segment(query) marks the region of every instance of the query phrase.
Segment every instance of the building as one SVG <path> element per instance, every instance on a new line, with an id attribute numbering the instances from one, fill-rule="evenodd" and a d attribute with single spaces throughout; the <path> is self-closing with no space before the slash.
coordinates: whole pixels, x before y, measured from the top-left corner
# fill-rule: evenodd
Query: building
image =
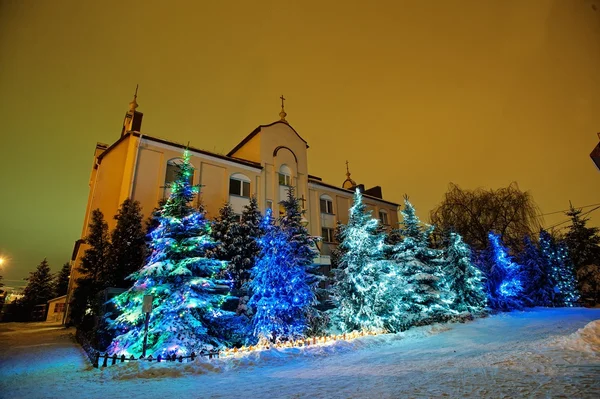
<path id="1" fill-rule="evenodd" d="M 46 322 L 63 322 L 64 316 L 65 315 L 66 295 L 62 295 L 64 296 L 57 297 L 47 301 L 47 309 Z"/>
<path id="2" fill-rule="evenodd" d="M 285 198 L 289 187 L 295 187 L 297 197 L 301 199 L 309 232 L 324 239 L 319 245 L 320 255 L 315 261 L 326 270 L 330 267 L 329 256 L 334 245 L 334 230 L 337 222 L 346 223 L 355 188 L 359 187 L 363 191 L 365 204 L 384 225 L 395 226 L 398 221 L 399 204 L 383 200 L 381 186 L 366 189 L 353 181 L 347 164 L 346 178 L 340 186 L 324 182 L 320 177 L 309 174 L 308 159 L 308 144 L 287 121 L 282 95 L 280 118 L 272 123 L 257 127 L 226 155 L 218 154 L 151 136 L 141 132 L 143 114 L 137 111 L 138 106 L 136 94 L 126 114 L 120 138 L 110 145 L 98 143 L 95 150 L 89 185 L 89 194 L 81 237 L 75 245 L 72 257 L 73 265 L 69 287 L 69 296 L 79 275 L 77 269 L 86 247 L 82 240 L 87 234 L 91 211 L 98 207 L 103 213 L 111 231 L 116 223 L 112 217 L 125 199 L 131 198 L 140 202 L 145 216 L 149 216 L 160 200 L 169 195 L 168 185 L 173 180 L 184 149 L 189 148 L 194 169 L 193 184 L 202 184 L 200 196 L 195 201 L 201 201 L 209 218 L 215 217 L 225 202 L 230 202 L 234 210 L 240 214 L 252 195 L 256 196 L 262 212 L 268 207 L 277 212 L 279 202 Z"/>

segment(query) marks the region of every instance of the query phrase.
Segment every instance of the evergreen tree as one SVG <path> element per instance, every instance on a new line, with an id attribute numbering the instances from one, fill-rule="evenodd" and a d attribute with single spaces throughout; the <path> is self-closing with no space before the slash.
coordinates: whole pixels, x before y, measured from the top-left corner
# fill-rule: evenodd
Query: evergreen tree
<path id="1" fill-rule="evenodd" d="M 334 231 L 334 239 L 337 244 L 332 250 L 330 256 L 331 268 L 334 270 L 339 267 L 340 262 L 345 252 L 344 248 L 338 244 L 341 243 L 343 239 L 343 232 L 345 225 L 337 221 L 335 230 Z"/>
<path id="2" fill-rule="evenodd" d="M 556 295 L 554 299 L 554 304 L 558 306 L 573 306 L 579 298 L 574 268 L 565 243 L 557 242 L 547 231 L 543 230 L 540 233 L 540 240 L 539 240 L 542 258 L 555 284 L 554 289 Z"/>
<path id="3" fill-rule="evenodd" d="M 400 231 L 403 237 L 401 241 L 393 247 L 393 256 L 400 274 L 409 288 L 401 296 L 410 314 L 411 324 L 420 325 L 442 320 L 448 311 L 442 299 L 441 267 L 443 263 L 441 250 L 431 248 L 430 239 L 434 226 L 423 227 L 411 203 L 405 197 L 405 208 L 401 212 L 403 219 L 400 225 Z"/>
<path id="4" fill-rule="evenodd" d="M 461 312 L 478 312 L 485 308 L 487 300 L 484 290 L 483 279 L 483 275 L 471 261 L 471 250 L 467 244 L 463 242 L 462 237 L 456 233 L 450 233 L 444 259 L 444 284 L 447 288 L 447 291 L 451 293 L 451 309 Z"/>
<path id="5" fill-rule="evenodd" d="M 237 249 L 231 261 L 234 266 L 233 273 L 236 284 L 236 288 L 240 288 L 249 282 L 250 278 L 250 272 L 255 263 L 260 250 L 258 241 L 263 234 L 261 227 L 261 215 L 256 197 L 252 196 L 248 204 L 243 209 L 241 217 L 241 223 L 237 226 L 235 237 L 236 235 L 235 245 Z"/>
<path id="6" fill-rule="evenodd" d="M 266 233 L 260 240 L 261 252 L 252 271 L 252 279 L 250 283 L 250 287 L 252 294 L 249 304 L 255 311 L 252 321 L 255 335 L 260 341 L 275 342 L 287 341 L 303 337 L 307 329 L 307 318 L 308 308 L 314 304 L 315 297 L 306 268 L 301 259 L 296 257 L 303 254 L 305 250 L 297 247 L 288 231 L 272 222 L 271 211 L 267 210 L 263 227 Z"/>
<path id="7" fill-rule="evenodd" d="M 21 302 L 25 306 L 26 311 L 30 311 L 35 305 L 46 304 L 46 302 L 54 297 L 54 289 L 53 280 L 50 268 L 46 259 L 44 259 L 37 267 L 35 271 L 29 273 L 29 277 L 25 279 L 27 281 L 27 285 L 23 291 L 23 296 Z"/>
<path id="8" fill-rule="evenodd" d="M 150 316 L 148 332 L 148 353 L 154 355 L 184 355 L 201 349 L 206 345 L 221 345 L 224 337 L 218 335 L 215 328 L 220 318 L 226 316 L 219 307 L 227 297 L 227 282 L 214 277 L 227 266 L 224 262 L 207 258 L 206 253 L 215 246 L 210 236 L 210 226 L 202 214 L 190 205 L 199 188 L 190 185 L 189 178 L 193 172 L 189 152 L 186 150 L 175 181 L 171 185 L 171 194 L 160 213 L 159 226 L 152 231 L 151 254 L 143 268 L 130 277 L 135 280 L 133 287 L 113 299 L 120 313 L 114 321 L 106 320 L 117 333 L 108 349 L 110 353 L 139 355 L 142 351 L 145 316 L 142 311 L 143 295 L 152 295 L 154 308 Z"/>
<path id="9" fill-rule="evenodd" d="M 131 284 L 126 278 L 133 273 L 142 267 L 147 251 L 142 223 L 143 218 L 139 202 L 128 198 L 122 203 L 117 215 L 113 216 L 118 223 L 112 233 L 108 256 L 107 269 L 105 280 L 106 287 L 130 288 Z"/>
<path id="10" fill-rule="evenodd" d="M 98 208 L 92 211 L 87 238 L 86 236 L 85 242 L 89 247 L 85 252 L 80 266 L 78 270 L 82 276 L 77 279 L 77 286 L 74 292 L 71 308 L 71 319 L 77 326 L 83 321 L 83 317 L 90 311 L 94 314 L 97 314 L 99 304 L 97 298 L 97 293 L 106 287 L 105 275 L 109 248 L 110 245 L 108 233 L 108 227 L 105 221 L 102 213 Z"/>
<path id="11" fill-rule="evenodd" d="M 487 250 L 483 252 L 479 261 L 481 270 L 483 271 L 486 278 L 486 289 L 488 297 L 488 304 L 492 309 L 499 310 L 506 310 L 519 309 L 523 307 L 522 299 L 523 285 L 522 266 L 513 261 L 506 248 L 502 243 L 499 235 L 492 233 L 488 233 L 490 244 Z"/>
<path id="12" fill-rule="evenodd" d="M 376 234 L 378 227 L 378 221 L 372 218 L 362 201 L 362 195 L 358 189 L 355 192 L 353 205 L 350 209 L 348 223 L 341 231 L 341 240 L 339 246 L 340 256 L 337 262 L 337 267 L 334 271 L 333 300 L 336 307 L 331 310 L 332 320 L 344 332 L 356 330 L 380 330 L 387 327 L 387 316 L 390 305 L 387 300 L 393 285 L 389 284 L 390 274 L 390 263 L 384 259 L 385 246 L 383 234 Z"/>
<path id="13" fill-rule="evenodd" d="M 519 258 L 519 262 L 523 267 L 523 300 L 529 306 L 553 306 L 555 294 L 554 289 L 555 283 L 552 278 L 547 263 L 543 258 L 539 246 L 528 237 L 524 238 L 524 249 Z"/>
<path id="14" fill-rule="evenodd" d="M 62 267 L 58 274 L 56 276 L 54 281 L 55 291 L 55 296 L 62 296 L 67 294 L 69 282 L 71 267 L 69 262 L 66 262 Z"/>
<path id="15" fill-rule="evenodd" d="M 583 217 L 581 209 L 576 209 L 571 206 L 570 210 L 565 214 L 571 218 L 571 225 L 565 236 L 565 241 L 568 248 L 571 259 L 574 264 L 576 269 L 591 264 L 600 265 L 600 229 L 596 227 L 586 227 L 589 218 Z"/>
<path id="16" fill-rule="evenodd" d="M 306 316 L 308 323 L 307 336 L 323 335 L 329 323 L 329 318 L 321 309 L 321 301 L 324 300 L 327 293 L 325 289 L 326 279 L 319 265 L 314 263 L 314 259 L 318 256 L 318 251 L 316 245 L 318 238 L 310 235 L 307 228 L 302 223 L 302 219 L 305 212 L 300 206 L 300 200 L 296 198 L 294 188 L 290 187 L 287 194 L 287 198 L 281 202 L 284 212 L 279 222 L 282 229 L 288 236 L 291 253 L 298 266 L 305 269 L 308 277 L 308 281 L 317 301 L 307 308 L 307 312 Z"/>
<path id="17" fill-rule="evenodd" d="M 228 267 L 226 271 L 231 277 L 235 284 L 238 285 L 233 272 L 234 267 L 231 262 L 237 251 L 236 244 L 236 235 L 239 230 L 239 218 L 235 213 L 230 203 L 226 202 L 221 208 L 218 215 L 212 223 L 211 236 L 216 243 L 216 245 L 211 252 L 211 257 L 220 260 L 228 262 Z"/>

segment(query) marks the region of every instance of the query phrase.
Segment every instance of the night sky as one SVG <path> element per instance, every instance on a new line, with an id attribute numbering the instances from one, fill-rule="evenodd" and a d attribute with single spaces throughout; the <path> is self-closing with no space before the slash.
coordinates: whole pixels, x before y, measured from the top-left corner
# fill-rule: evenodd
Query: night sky
<path id="1" fill-rule="evenodd" d="M 81 233 L 95 143 L 111 143 L 119 138 L 123 118 L 138 83 L 144 133 L 225 154 L 257 126 L 278 120 L 280 94 L 286 97 L 287 120 L 309 144 L 309 172 L 339 186 L 343 184 L 346 158 L 355 180 L 368 186 L 381 185 L 385 199 L 400 202 L 406 192 L 425 221 L 452 181 L 465 188 L 507 186 L 512 180 L 531 192 L 544 213 L 567 209 L 570 200 L 577 206 L 599 203 L 600 174 L 589 158 L 600 130 L 600 0 L 472 1 L 228 1 L 70 1 L 0 0 L 0 254 L 9 258 L 0 271 L 7 286 L 14 286 L 46 256 L 55 272 L 68 260 Z M 545 216 L 546 227 L 563 220 L 563 214 Z M 600 224 L 600 210 L 591 214 L 594 225 Z"/>

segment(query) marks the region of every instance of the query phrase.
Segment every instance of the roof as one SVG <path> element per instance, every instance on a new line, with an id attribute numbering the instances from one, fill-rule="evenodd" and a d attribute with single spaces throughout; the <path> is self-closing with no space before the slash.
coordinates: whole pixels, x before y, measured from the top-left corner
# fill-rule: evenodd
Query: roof
<path id="1" fill-rule="evenodd" d="M 53 298 L 47 301 L 47 303 L 63 299 L 66 299 L 66 295 L 62 295 L 64 296 L 58 296 L 60 297 Z"/>
<path id="2" fill-rule="evenodd" d="M 100 163 L 103 157 L 107 154 L 114 148 L 119 145 L 119 143 L 129 136 L 139 137 L 159 143 L 169 145 L 183 149 L 188 149 L 193 152 L 210 156 L 240 164 L 257 168 L 262 170 L 262 166 L 258 163 L 242 159 L 215 153 L 190 146 L 188 146 L 178 143 L 139 133 L 141 132 L 135 132 L 129 131 L 104 151 L 103 153 L 98 156 L 98 162 Z"/>
<path id="3" fill-rule="evenodd" d="M 287 126 L 306 144 L 306 148 L 309 148 L 308 144 L 297 132 L 290 124 L 279 120 L 267 125 L 261 125 L 256 128 L 228 153 L 227 156 L 230 157 L 241 148 L 249 141 L 260 132 L 262 128 L 270 127 L 278 123 L 281 123 Z"/>
<path id="4" fill-rule="evenodd" d="M 311 183 L 322 186 L 339 191 L 352 195 L 354 194 L 354 190 L 345 189 L 340 187 L 325 183 L 320 180 L 315 180 L 309 176 L 308 182 Z M 396 203 L 379 198 L 366 194 L 362 191 L 362 196 L 366 198 L 372 199 L 372 200 L 381 202 L 398 207 L 401 205 Z"/>

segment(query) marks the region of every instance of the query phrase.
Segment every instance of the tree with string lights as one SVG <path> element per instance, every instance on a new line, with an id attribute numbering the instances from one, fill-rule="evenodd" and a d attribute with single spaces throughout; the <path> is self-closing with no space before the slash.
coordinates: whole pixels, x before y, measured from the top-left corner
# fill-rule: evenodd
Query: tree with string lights
<path id="1" fill-rule="evenodd" d="M 554 282 L 554 291 L 556 294 L 554 298 L 554 306 L 573 306 L 579 298 L 579 294 L 577 288 L 577 282 L 573 264 L 569 256 L 568 250 L 565 243 L 555 240 L 547 231 L 543 230 L 540 233 L 539 243 L 542 256 L 541 257 Z"/>
<path id="2" fill-rule="evenodd" d="M 109 347 L 108 353 L 141 355 L 143 348 L 145 314 L 141 311 L 144 295 L 152 295 L 154 308 L 150 316 L 147 339 L 148 353 L 154 355 L 185 355 L 209 345 L 220 346 L 225 338 L 218 335 L 213 328 L 225 314 L 219 307 L 228 296 L 228 281 L 218 279 L 217 274 L 226 267 L 227 263 L 206 257 L 207 253 L 215 244 L 210 235 L 210 227 L 203 215 L 190 205 L 198 192 L 198 187 L 190 185 L 190 177 L 193 173 L 189 152 L 186 150 L 175 181 L 171 185 L 171 194 L 157 216 L 158 226 L 151 232 L 150 255 L 143 268 L 129 277 L 135 281 L 132 288 L 112 300 L 120 313 L 114 320 L 106 320 L 117 333 Z"/>

